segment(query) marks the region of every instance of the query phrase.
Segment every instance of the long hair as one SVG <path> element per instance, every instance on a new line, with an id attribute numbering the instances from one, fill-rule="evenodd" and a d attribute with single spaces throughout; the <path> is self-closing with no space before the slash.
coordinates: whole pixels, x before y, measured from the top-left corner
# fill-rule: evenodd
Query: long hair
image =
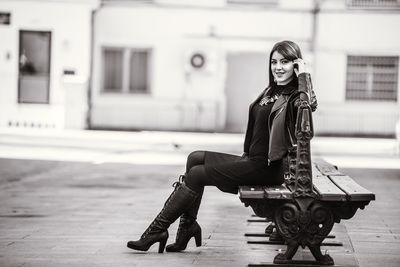
<path id="1" fill-rule="evenodd" d="M 272 87 L 273 88 L 277 86 L 272 73 L 271 70 L 271 64 L 272 54 L 276 51 L 280 53 L 284 58 L 289 60 L 292 61 L 298 58 L 302 59 L 302 55 L 301 51 L 299 47 L 296 43 L 293 42 L 288 40 L 284 40 L 275 44 L 272 49 L 269 56 L 268 67 L 269 79 L 269 83 L 268 87 Z M 295 79 L 296 84 L 297 82 L 297 75 L 296 77 L 295 73 L 293 79 Z"/>

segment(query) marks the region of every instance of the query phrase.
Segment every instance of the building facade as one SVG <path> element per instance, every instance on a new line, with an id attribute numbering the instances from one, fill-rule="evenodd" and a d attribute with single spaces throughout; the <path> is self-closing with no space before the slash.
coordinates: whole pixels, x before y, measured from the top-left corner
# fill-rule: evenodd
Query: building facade
<path id="1" fill-rule="evenodd" d="M 16 0 L 8 1 L 0 0 L 0 127 L 55 128 L 86 128 L 88 105 L 87 98 L 90 75 L 91 51 L 91 23 L 93 11 L 100 4 L 95 0 L 71 0 L 67 1 L 57 0 L 53 1 L 47 0 L 38 1 L 24 0 Z"/>
<path id="2" fill-rule="evenodd" d="M 394 135 L 396 122 L 400 117 L 399 63 L 400 47 L 400 36 L 397 30 L 400 25 L 399 1 L 358 0 L 338 1 L 320 1 L 320 8 L 317 19 L 317 29 L 314 58 L 314 82 L 320 103 L 318 112 L 314 116 L 316 132 L 320 134 L 343 134 Z"/>
<path id="3" fill-rule="evenodd" d="M 0 25 L 0 33 L 8 40 L 0 45 L 0 51 L 3 55 L 0 60 L 1 101 L 0 127 L 17 127 L 41 124 L 62 128 L 133 129 L 243 132 L 246 125 L 248 106 L 268 83 L 268 53 L 275 42 L 287 39 L 297 42 L 301 47 L 312 74 L 319 107 L 314 116 L 314 126 L 317 134 L 374 135 L 394 135 L 395 125 L 400 115 L 399 71 L 400 37 L 396 32 L 400 25 L 400 5 L 398 1 L 362 0 L 327 0 L 323 1 L 301 0 L 294 1 L 282 0 L 161 0 L 45 1 L 0 1 L 0 16 L 7 22 Z M 47 47 L 49 58 L 39 53 L 39 47 Z M 36 60 L 37 69 L 33 73 L 29 61 Z M 27 49 L 24 43 L 38 42 Z"/>

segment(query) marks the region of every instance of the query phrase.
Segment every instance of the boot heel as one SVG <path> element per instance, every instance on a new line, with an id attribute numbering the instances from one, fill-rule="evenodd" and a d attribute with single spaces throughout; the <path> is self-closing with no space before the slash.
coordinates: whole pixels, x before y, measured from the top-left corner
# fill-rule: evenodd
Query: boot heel
<path id="1" fill-rule="evenodd" d="M 167 242 L 167 238 L 160 240 L 159 245 L 158 253 L 162 253 L 164 252 L 164 248 L 165 248 Z"/>
<path id="2" fill-rule="evenodd" d="M 201 228 L 200 231 L 196 233 L 194 237 L 195 237 L 195 242 L 197 247 L 200 247 L 202 244 L 202 237 Z"/>

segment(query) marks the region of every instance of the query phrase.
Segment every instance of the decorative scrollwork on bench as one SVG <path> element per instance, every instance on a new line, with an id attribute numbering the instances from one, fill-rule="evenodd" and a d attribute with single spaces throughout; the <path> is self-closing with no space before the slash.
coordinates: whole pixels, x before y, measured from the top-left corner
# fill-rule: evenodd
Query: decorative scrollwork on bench
<path id="1" fill-rule="evenodd" d="M 302 210 L 299 206 L 294 203 L 286 203 L 279 207 L 276 213 L 275 220 L 276 225 L 279 231 L 284 238 L 290 240 L 296 240 L 296 242 L 304 248 L 306 246 L 314 246 L 321 243 L 331 230 L 334 223 L 334 217 L 330 209 L 321 203 L 315 200 L 307 210 Z"/>
<path id="2" fill-rule="evenodd" d="M 308 247 L 319 263 L 329 265 L 333 264 L 332 258 L 327 255 L 322 255 L 320 249 L 320 245 L 329 233 L 334 225 L 334 216 L 329 208 L 317 201 L 313 201 L 307 209 L 302 209 L 296 202 L 284 204 L 277 209 L 275 217 L 275 223 L 278 231 L 286 241 L 288 247 L 285 253 L 278 254 L 275 258 L 274 263 L 289 263 L 300 245 L 303 248 Z"/>
<path id="3" fill-rule="evenodd" d="M 303 100 L 298 108 L 298 112 L 296 124 L 297 152 L 296 168 L 295 197 L 308 197 L 315 198 L 315 195 L 313 191 L 312 178 L 312 171 L 310 145 L 310 141 L 313 135 L 313 132 L 311 118 L 311 109 L 306 100 Z"/>

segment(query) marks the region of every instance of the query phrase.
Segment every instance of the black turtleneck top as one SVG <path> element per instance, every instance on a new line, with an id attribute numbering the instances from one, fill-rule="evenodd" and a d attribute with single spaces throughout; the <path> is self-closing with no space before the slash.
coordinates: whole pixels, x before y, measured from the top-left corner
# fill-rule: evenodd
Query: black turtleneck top
<path id="1" fill-rule="evenodd" d="M 253 106 L 249 118 L 252 122 L 253 126 L 249 149 L 249 155 L 250 159 L 258 162 L 267 163 L 267 157 L 269 150 L 269 142 L 270 134 L 268 128 L 268 121 L 274 102 L 261 106 L 258 100 Z M 280 95 L 285 88 L 290 87 L 297 86 L 297 80 L 293 79 L 291 82 L 286 85 L 276 85 L 271 88 L 267 93 L 269 96 Z"/>

